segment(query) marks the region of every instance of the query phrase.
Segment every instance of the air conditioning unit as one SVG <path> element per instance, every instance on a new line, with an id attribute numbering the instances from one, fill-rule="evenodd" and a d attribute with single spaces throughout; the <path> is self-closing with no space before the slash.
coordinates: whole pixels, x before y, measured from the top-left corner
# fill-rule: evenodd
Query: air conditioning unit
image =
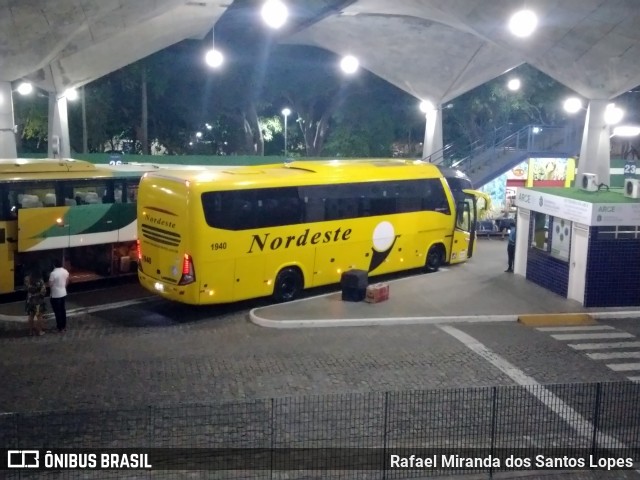
<path id="1" fill-rule="evenodd" d="M 626 178 L 624 185 L 624 196 L 635 199 L 640 198 L 640 179 L 632 178 Z"/>
<path id="2" fill-rule="evenodd" d="M 592 173 L 583 173 L 579 178 L 579 187 L 583 190 L 589 191 L 593 192 L 598 191 L 598 178 L 596 174 Z"/>

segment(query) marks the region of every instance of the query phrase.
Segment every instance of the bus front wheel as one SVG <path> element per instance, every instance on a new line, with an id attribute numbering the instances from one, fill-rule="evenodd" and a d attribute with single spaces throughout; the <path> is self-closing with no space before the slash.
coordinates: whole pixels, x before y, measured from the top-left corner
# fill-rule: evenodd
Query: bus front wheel
<path id="1" fill-rule="evenodd" d="M 275 302 L 287 302 L 295 299 L 299 297 L 303 289 L 303 279 L 299 270 L 294 268 L 286 268 L 279 272 L 276 278 L 273 295 Z"/>
<path id="2" fill-rule="evenodd" d="M 438 271 L 442 263 L 442 251 L 440 247 L 436 246 L 433 246 L 429 249 L 426 260 L 425 268 L 427 272 L 434 272 Z"/>

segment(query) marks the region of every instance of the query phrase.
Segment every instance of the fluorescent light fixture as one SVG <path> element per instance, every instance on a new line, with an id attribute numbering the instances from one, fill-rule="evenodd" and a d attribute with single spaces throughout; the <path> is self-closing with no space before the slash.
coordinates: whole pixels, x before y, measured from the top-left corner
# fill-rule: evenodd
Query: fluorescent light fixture
<path id="1" fill-rule="evenodd" d="M 613 131 L 613 135 L 617 136 L 626 137 L 632 137 L 640 135 L 640 126 L 634 125 L 622 125 L 615 127 Z"/>

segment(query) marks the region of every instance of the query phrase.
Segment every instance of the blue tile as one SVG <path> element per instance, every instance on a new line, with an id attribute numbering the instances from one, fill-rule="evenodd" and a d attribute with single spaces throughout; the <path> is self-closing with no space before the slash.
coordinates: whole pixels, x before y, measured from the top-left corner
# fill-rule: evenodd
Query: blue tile
<path id="1" fill-rule="evenodd" d="M 627 238 L 623 239 L 617 239 L 598 237 L 598 227 L 591 227 L 590 232 L 585 291 L 585 306 L 590 307 L 640 306 L 640 239 Z"/>

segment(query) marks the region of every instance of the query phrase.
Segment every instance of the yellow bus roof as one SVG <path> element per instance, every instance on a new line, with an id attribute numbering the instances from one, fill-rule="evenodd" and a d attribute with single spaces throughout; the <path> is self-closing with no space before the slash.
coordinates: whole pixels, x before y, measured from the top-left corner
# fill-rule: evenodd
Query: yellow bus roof
<path id="1" fill-rule="evenodd" d="M 356 160 L 339 160 L 299 161 L 282 164 L 270 164 L 205 171 L 201 172 L 169 169 L 158 170 L 149 174 L 148 178 L 162 178 L 175 181 L 188 181 L 193 184 L 205 188 L 219 182 L 231 188 L 252 188 L 273 185 L 289 184 L 292 177 L 296 177 L 296 184 L 308 184 L 361 181 L 361 182 L 381 180 L 414 178 L 418 174 L 432 178 L 442 178 L 442 174 L 436 166 L 424 162 L 393 159 L 360 159 Z M 349 177 L 343 176 L 346 170 Z"/>
<path id="2" fill-rule="evenodd" d="M 70 159 L 52 159 L 48 158 L 36 159 L 19 159 L 0 159 L 0 182 L 43 180 L 91 179 L 121 177 L 141 177 L 143 173 L 155 169 L 150 165 L 97 165 L 87 161 Z"/>
<path id="3" fill-rule="evenodd" d="M 0 159 L 0 174 L 29 173 L 56 173 L 60 172 L 81 171 L 85 172 L 96 170 L 96 166 L 89 162 L 80 160 L 66 159 L 28 159 L 19 158 L 15 159 Z"/>

